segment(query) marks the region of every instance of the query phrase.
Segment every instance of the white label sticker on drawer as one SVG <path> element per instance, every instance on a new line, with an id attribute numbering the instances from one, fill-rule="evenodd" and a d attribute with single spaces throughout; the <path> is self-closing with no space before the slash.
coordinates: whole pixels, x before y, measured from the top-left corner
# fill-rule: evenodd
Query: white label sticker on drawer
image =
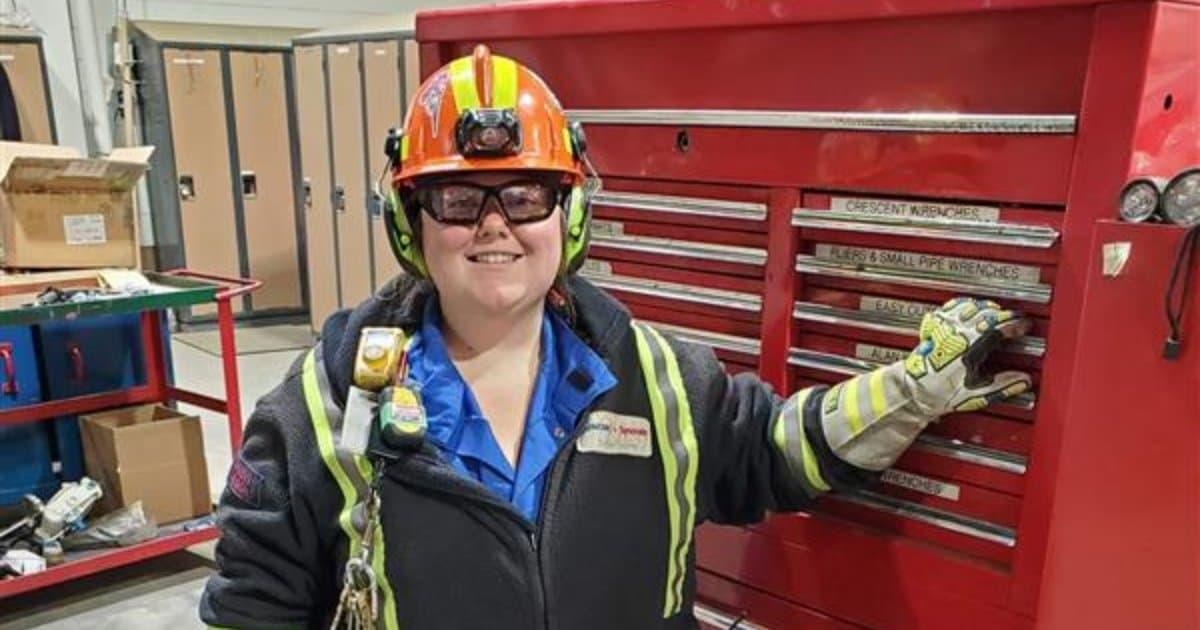
<path id="1" fill-rule="evenodd" d="M 924 273 L 933 273 L 964 278 L 975 278 L 993 281 L 1009 281 L 1035 285 L 1040 280 L 1040 269 L 1035 266 L 936 255 L 914 252 L 847 246 L 821 243 L 816 245 L 815 254 L 817 258 L 845 264 L 864 265 Z"/>
<path id="2" fill-rule="evenodd" d="M 88 214 L 84 215 L 68 215 L 63 217 L 65 240 L 68 245 L 88 245 L 103 244 L 107 242 L 105 219 L 103 214 Z"/>
<path id="3" fill-rule="evenodd" d="M 908 355 L 909 351 L 860 343 L 856 345 L 855 356 L 860 359 L 881 363 L 891 363 L 903 359 Z"/>
<path id="4" fill-rule="evenodd" d="M 67 165 L 62 174 L 65 177 L 96 178 L 101 178 L 105 176 L 108 168 L 108 163 L 100 160 L 73 160 Z"/>
<path id="5" fill-rule="evenodd" d="M 881 478 L 883 482 L 925 494 L 938 497 L 952 501 L 958 501 L 960 496 L 960 487 L 953 484 L 946 483 L 922 476 L 893 469 L 885 470 Z"/>
<path id="6" fill-rule="evenodd" d="M 605 237 L 619 237 L 624 236 L 624 225 L 620 222 L 601 220 L 593 220 L 591 223 L 591 228 L 593 235 Z"/>
<path id="7" fill-rule="evenodd" d="M 965 221 L 984 223 L 995 223 L 999 221 L 1000 212 L 998 207 L 957 204 L 879 199 L 844 197 L 831 197 L 830 210 L 863 215 Z"/>
<path id="8" fill-rule="evenodd" d="M 882 313 L 918 319 L 926 313 L 937 309 L 937 305 L 903 300 L 866 296 L 860 296 L 859 311 Z"/>
<path id="9" fill-rule="evenodd" d="M 612 269 L 611 264 L 601 260 L 589 259 L 584 261 L 581 267 L 582 272 L 596 276 L 603 276 L 607 277 L 612 275 Z"/>

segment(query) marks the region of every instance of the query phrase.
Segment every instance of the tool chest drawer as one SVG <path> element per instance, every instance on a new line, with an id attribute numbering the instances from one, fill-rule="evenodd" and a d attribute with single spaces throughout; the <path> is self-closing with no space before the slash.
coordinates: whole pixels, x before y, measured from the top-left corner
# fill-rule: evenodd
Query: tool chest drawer
<path id="1" fill-rule="evenodd" d="M 693 0 L 683 12 L 671 1 L 598 1 L 465 10 L 429 16 L 419 29 L 428 72 L 482 42 L 538 71 L 589 136 L 589 157 L 605 184 L 593 207 L 599 227 L 585 275 L 619 298 L 636 315 L 683 339 L 709 344 L 731 370 L 755 360 L 758 374 L 782 395 L 855 377 L 903 356 L 917 344 L 921 316 L 956 296 L 991 299 L 1028 316 L 1034 325 L 1026 339 L 997 348 L 995 365 L 1032 374 L 1034 389 L 1011 402 L 932 423 L 882 480 L 857 494 L 825 497 L 807 513 L 774 515 L 750 527 L 702 526 L 697 534 L 698 596 L 726 604 L 717 594 L 744 588 L 865 628 L 1008 628 L 1068 627 L 1076 611 L 1054 607 L 1062 598 L 1087 603 L 1089 589 L 1112 594 L 1119 583 L 1149 602 L 1160 593 L 1151 564 L 1132 557 L 1124 526 L 1147 539 L 1183 539 L 1103 507 L 1111 488 L 1139 508 L 1143 494 L 1158 510 L 1178 507 L 1183 488 L 1152 473 L 1177 470 L 1181 460 L 1133 459 L 1144 434 L 1172 425 L 1174 418 L 1143 421 L 1134 407 L 1190 410 L 1167 381 L 1195 360 L 1184 356 L 1175 367 L 1161 362 L 1163 273 L 1152 288 L 1101 274 L 1099 246 L 1090 239 L 1116 212 L 1122 188 L 1135 177 L 1172 177 L 1194 164 L 1196 38 L 1200 14 L 1192 2 L 849 3 L 821 0 L 757 3 Z M 1154 340 L 1141 354 L 1146 370 L 1130 370 L 1129 385 L 1103 383 L 1103 366 L 1080 363 L 1140 334 Z M 1098 627 L 1176 627 L 1182 605 L 1160 599 L 1137 615 L 1119 614 Z M 1128 319 L 1094 327 L 1080 328 L 1088 295 L 1109 295 Z M 1137 585 L 1094 558 L 1111 557 L 1136 570 Z M 1065 586 L 1043 570 L 1049 561 L 1079 584 Z M 778 627 L 824 627 L 818 622 L 783 616 Z M 1092 419 L 1079 410 L 1124 410 L 1119 417 Z M 1152 298 L 1137 305 L 1116 299 L 1116 291 Z M 1178 572 L 1189 562 L 1154 556 Z M 1133 226 L 1177 233 L 1174 226 Z M 1184 450 L 1179 440 L 1155 447 Z"/>

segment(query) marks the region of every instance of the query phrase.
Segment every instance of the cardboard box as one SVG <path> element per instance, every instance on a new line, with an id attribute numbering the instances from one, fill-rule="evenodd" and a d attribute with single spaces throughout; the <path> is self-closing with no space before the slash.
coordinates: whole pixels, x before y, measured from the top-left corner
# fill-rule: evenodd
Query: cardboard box
<path id="1" fill-rule="evenodd" d="M 72 148 L 28 143 L 0 142 L 0 267 L 35 269 L 93 267 L 137 267 L 139 245 L 131 191 L 147 169 L 153 147 L 116 148 L 108 158 L 85 158 Z"/>
<path id="2" fill-rule="evenodd" d="M 147 511 L 160 525 L 207 514 L 212 510 L 200 421 L 198 417 L 186 415 L 164 406 L 151 404 L 123 408 L 79 416 L 87 474 L 102 485 L 105 493 L 93 515 L 99 515 L 141 499 Z"/>

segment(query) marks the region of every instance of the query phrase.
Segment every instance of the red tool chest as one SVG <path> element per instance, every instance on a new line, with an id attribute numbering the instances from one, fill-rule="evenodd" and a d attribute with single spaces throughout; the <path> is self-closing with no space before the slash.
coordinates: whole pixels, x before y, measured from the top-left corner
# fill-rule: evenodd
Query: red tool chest
<path id="1" fill-rule="evenodd" d="M 956 294 L 993 298 L 1033 316 L 1031 337 L 1002 349 L 998 363 L 1033 373 L 1035 391 L 981 413 L 952 415 L 926 432 L 879 484 L 857 495 L 828 497 L 810 514 L 780 515 L 746 528 L 704 526 L 697 536 L 698 594 L 705 605 L 760 626 L 830 628 L 1199 628 L 1200 352 L 1189 346 L 1177 362 L 1162 360 L 1163 296 L 1182 228 L 1115 223 L 1120 188 L 1134 176 L 1170 177 L 1200 160 L 1200 6 L 1195 2 L 1063 0 L 964 0 L 862 1 L 602 0 L 594 2 L 540 2 L 420 14 L 416 22 L 424 76 L 481 42 L 534 68 L 557 92 L 572 119 L 583 123 L 605 189 L 595 200 L 595 236 L 584 274 L 623 300 L 635 315 L 687 339 L 711 345 L 731 371 L 754 370 L 782 392 L 845 379 L 901 357 L 914 345 L 920 315 Z M 1131 243 L 1129 263 L 1115 278 L 1102 275 L 1102 249 L 1115 242 Z M 1194 314 L 1184 324 L 1200 337 Z"/>

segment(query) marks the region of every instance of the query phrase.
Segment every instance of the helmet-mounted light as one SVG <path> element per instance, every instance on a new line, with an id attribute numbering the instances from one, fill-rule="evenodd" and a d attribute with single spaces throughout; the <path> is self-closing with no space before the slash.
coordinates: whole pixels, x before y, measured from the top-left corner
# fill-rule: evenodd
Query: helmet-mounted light
<path id="1" fill-rule="evenodd" d="M 513 111 L 509 109 L 471 109 L 462 113 L 458 119 L 456 131 L 456 140 L 459 153 L 465 157 L 474 157 L 478 156 L 493 157 L 515 155 L 520 153 L 522 142 L 520 123 Z"/>

